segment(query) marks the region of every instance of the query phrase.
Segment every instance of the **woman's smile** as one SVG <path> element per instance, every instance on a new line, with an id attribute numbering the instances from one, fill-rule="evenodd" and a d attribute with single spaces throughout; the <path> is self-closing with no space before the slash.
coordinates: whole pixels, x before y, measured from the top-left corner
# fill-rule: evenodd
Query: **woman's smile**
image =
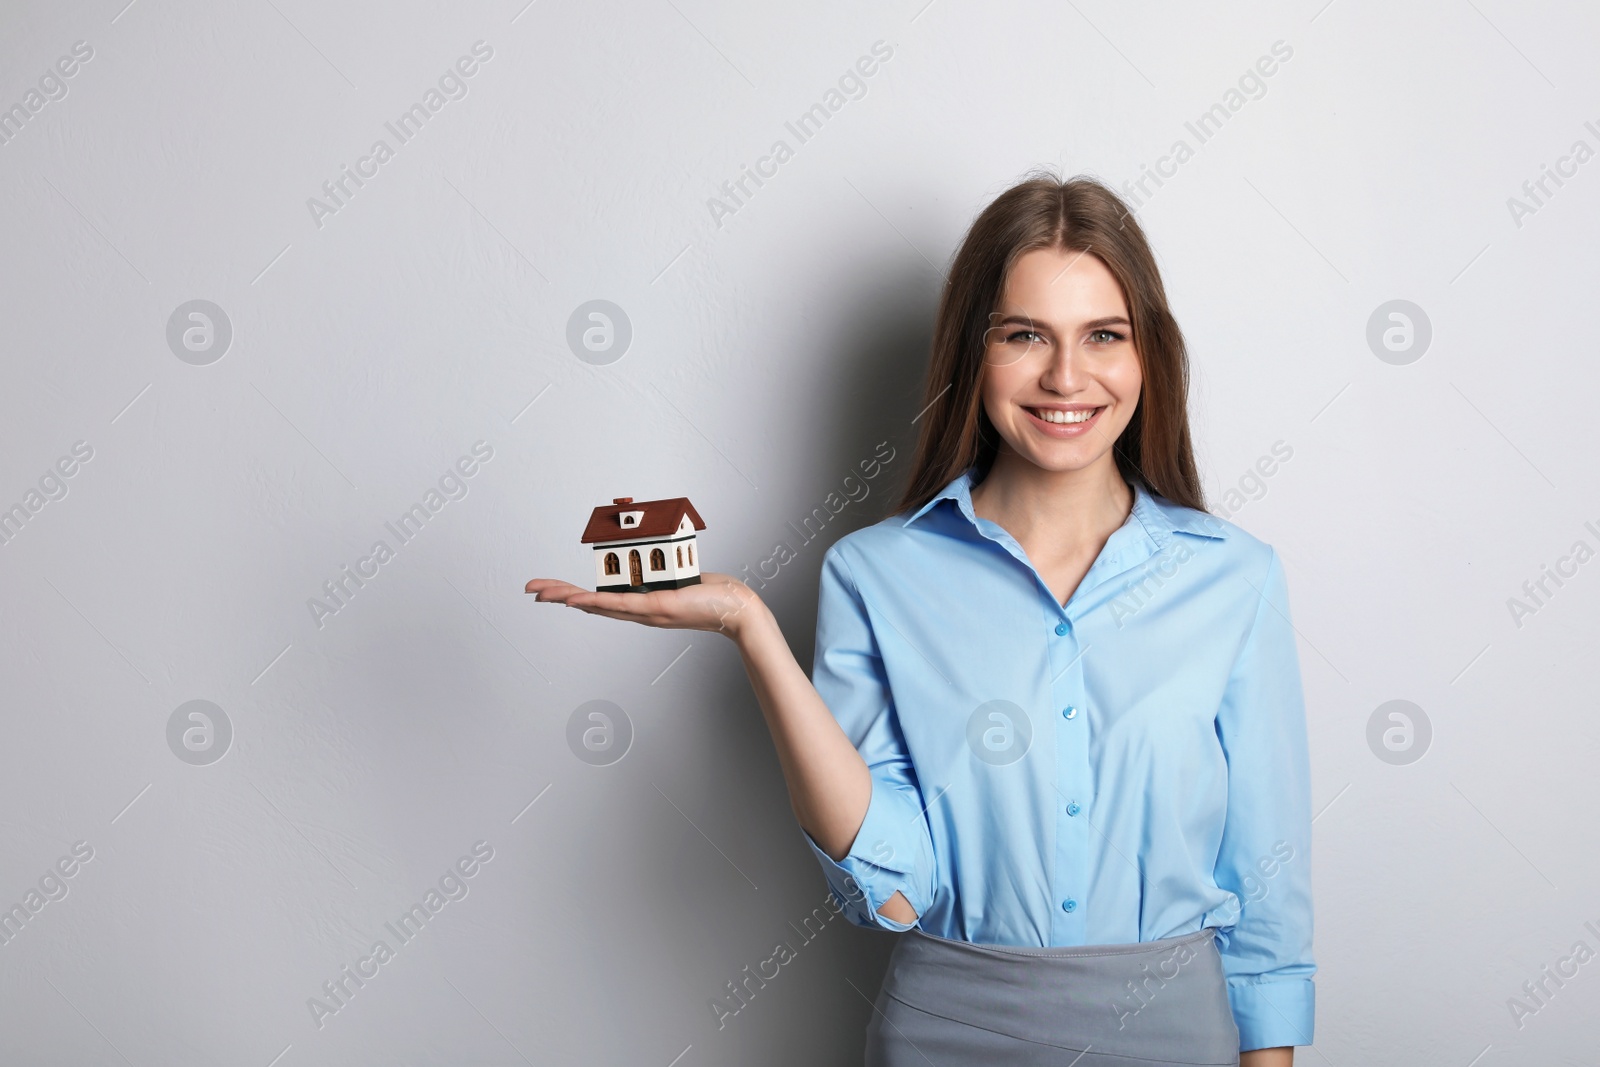
<path id="1" fill-rule="evenodd" d="M 1073 438 L 1089 433 L 1107 406 L 1069 405 L 1022 406 L 1029 417 L 1029 423 L 1039 432 L 1054 438 Z"/>

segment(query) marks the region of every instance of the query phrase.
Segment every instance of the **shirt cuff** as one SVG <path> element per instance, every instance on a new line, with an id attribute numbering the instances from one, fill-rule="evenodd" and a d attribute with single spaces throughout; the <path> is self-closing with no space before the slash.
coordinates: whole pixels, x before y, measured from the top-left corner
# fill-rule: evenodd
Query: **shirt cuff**
<path id="1" fill-rule="evenodd" d="M 904 839 L 903 818 L 892 803 L 892 789 L 874 778 L 867 812 L 848 853 L 839 861 L 833 860 L 802 827 L 802 832 L 846 917 L 858 925 L 905 932 L 917 924 L 899 922 L 877 912 L 899 890 L 921 917 L 924 909 L 912 900 L 909 888 L 910 876 L 916 869 L 915 859 Z"/>
<path id="2" fill-rule="evenodd" d="M 1311 978 L 1286 978 L 1282 979 L 1229 979 L 1228 992 L 1236 1024 L 1240 1034 L 1240 1051 L 1248 1051 L 1255 1049 L 1312 1045 L 1314 1036 L 1315 986 Z"/>

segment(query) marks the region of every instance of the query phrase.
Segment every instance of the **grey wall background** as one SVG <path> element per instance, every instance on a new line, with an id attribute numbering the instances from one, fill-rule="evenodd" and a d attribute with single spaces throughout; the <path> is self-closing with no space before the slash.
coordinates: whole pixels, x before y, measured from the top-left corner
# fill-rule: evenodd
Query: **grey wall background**
<path id="1" fill-rule="evenodd" d="M 1600 876 L 1593 819 L 1600 745 L 1592 667 L 1600 577 L 1600 481 L 1593 467 L 1600 123 L 1595 14 L 1579 5 L 1474 0 L 1268 4 L 825 3 L 783 8 L 692 0 L 314 4 L 308 0 L 5 2 L 0 40 L 0 106 L 14 106 L 0 150 L 4 381 L 0 410 L 0 507 L 16 507 L 1 552 L 0 906 L 23 909 L 0 948 L 0 1061 L 18 1064 L 809 1064 L 854 1062 L 892 938 L 832 922 L 807 941 L 801 927 L 827 893 L 793 821 L 771 745 L 731 644 L 532 605 L 520 587 L 532 575 L 588 576 L 578 537 L 589 508 L 617 496 L 689 495 L 706 517 L 704 566 L 734 573 L 795 547 L 764 591 L 807 665 L 824 544 L 883 514 L 908 467 L 939 275 L 974 212 L 1031 165 L 1097 174 L 1117 186 L 1163 167 L 1137 198 L 1194 355 L 1196 441 L 1213 501 L 1285 558 L 1308 698 L 1315 776 L 1319 1037 L 1303 1063 L 1485 1065 L 1579 1063 L 1600 1036 Z M 595 767 L 567 741 L 574 714 L 599 699 L 626 713 L 625 758 Z M 791 530 L 882 442 L 897 458 L 809 545 Z M 584 361 L 567 343 L 568 319 L 594 299 L 620 307 L 632 338 Z M 481 841 L 482 862 L 407 944 L 387 929 Z M 712 1003 L 782 941 L 796 957 L 720 1028 Z M 394 955 L 318 1024 L 308 1002 L 383 939 Z M 331 615 L 307 607 L 346 565 L 378 570 Z M 1411 346 L 1369 345 L 1369 322 L 1408 300 Z M 793 154 L 736 202 L 721 190 L 781 141 Z M 385 529 L 433 488 L 438 510 L 408 543 Z M 432 89 L 439 106 L 403 145 L 387 127 Z M 831 101 L 839 107 L 804 144 L 784 124 Z M 1293 51 L 1266 79 L 1240 81 L 1277 41 Z M 321 190 L 348 166 L 372 174 L 335 203 Z M 493 53 L 468 78 L 439 80 L 479 42 Z M 891 57 L 828 98 L 876 41 Z M 1228 118 L 1203 145 L 1187 125 L 1220 103 Z M 493 456 L 456 481 L 449 472 L 479 441 Z M 1293 458 L 1252 475 L 1280 441 Z M 209 344 L 190 301 L 211 301 Z M 379 539 L 394 558 L 360 565 Z M 381 138 L 393 158 L 360 164 Z"/>

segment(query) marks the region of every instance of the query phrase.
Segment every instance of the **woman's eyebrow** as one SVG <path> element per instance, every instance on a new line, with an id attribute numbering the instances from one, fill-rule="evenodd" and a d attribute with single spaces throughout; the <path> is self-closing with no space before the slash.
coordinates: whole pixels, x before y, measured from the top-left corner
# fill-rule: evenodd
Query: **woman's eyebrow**
<path id="1" fill-rule="evenodd" d="M 1004 326 L 1020 325 L 1032 329 L 1049 329 L 1049 324 L 1021 314 L 1011 314 L 1002 318 L 995 324 L 997 327 Z"/>
<path id="2" fill-rule="evenodd" d="M 998 327 L 1020 325 L 1031 329 L 1046 330 L 1053 329 L 1049 323 L 1018 314 L 1011 314 L 1000 319 L 995 325 Z M 1101 317 L 1081 324 L 1077 329 L 1084 330 L 1092 330 L 1114 325 L 1132 326 L 1128 319 L 1119 315 Z"/>

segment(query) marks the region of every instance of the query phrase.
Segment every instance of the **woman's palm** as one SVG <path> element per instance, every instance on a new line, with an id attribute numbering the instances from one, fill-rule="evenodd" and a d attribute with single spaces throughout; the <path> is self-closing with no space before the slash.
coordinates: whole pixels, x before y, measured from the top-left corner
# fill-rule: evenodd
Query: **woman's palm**
<path id="1" fill-rule="evenodd" d="M 728 632 L 739 623 L 741 614 L 758 598 L 744 583 L 730 575 L 708 572 L 702 574 L 700 583 L 675 589 L 663 589 L 646 592 L 598 592 L 578 587 L 562 580 L 535 578 L 526 583 L 525 592 L 535 594 L 540 602 L 562 603 L 586 612 L 657 627 Z"/>

